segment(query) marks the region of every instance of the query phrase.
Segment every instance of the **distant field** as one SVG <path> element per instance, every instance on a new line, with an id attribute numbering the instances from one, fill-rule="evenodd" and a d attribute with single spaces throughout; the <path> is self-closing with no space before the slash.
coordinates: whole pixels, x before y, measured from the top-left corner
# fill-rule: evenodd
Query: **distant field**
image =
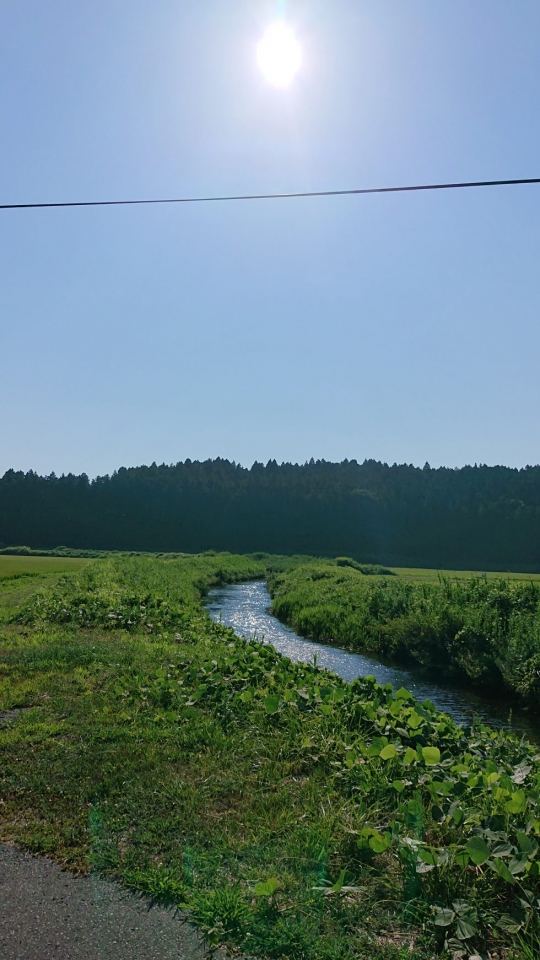
<path id="1" fill-rule="evenodd" d="M 423 581 L 436 581 L 440 575 L 448 578 L 463 579 L 482 576 L 482 571 L 445 570 L 443 569 L 439 570 L 426 568 L 409 568 L 391 567 L 390 569 L 400 577 Z M 540 574 L 536 573 L 516 573 L 502 571 L 498 572 L 486 572 L 487 579 L 502 578 L 509 580 L 533 581 L 540 581 Z"/>
<path id="2" fill-rule="evenodd" d="M 80 569 L 90 561 L 86 559 L 76 558 L 34 557 L 0 555 L 0 580 L 23 575 L 37 575 L 73 572 Z"/>
<path id="3" fill-rule="evenodd" d="M 66 572 L 75 572 L 88 563 L 92 562 L 92 558 L 69 557 L 50 557 L 6 555 L 0 554 L 0 580 L 16 576 L 54 574 Z M 482 576 L 482 571 L 447 570 L 443 569 L 389 567 L 394 573 L 403 578 L 418 581 L 437 581 L 440 575 L 453 579 L 463 579 Z M 510 580 L 533 581 L 540 581 L 540 573 L 513 573 L 502 571 L 498 572 L 487 572 L 487 580 L 500 577 Z M 295 560 L 306 562 L 309 558 L 303 557 Z"/>

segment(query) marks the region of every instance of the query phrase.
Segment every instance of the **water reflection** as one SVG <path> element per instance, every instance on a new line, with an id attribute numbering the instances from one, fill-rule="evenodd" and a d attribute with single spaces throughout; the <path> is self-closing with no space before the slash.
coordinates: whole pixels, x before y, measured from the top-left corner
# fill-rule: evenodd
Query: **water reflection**
<path id="1" fill-rule="evenodd" d="M 296 662 L 313 662 L 315 656 L 320 667 L 332 671 L 349 682 L 360 676 L 373 675 L 380 684 L 390 683 L 396 688 L 405 687 L 419 700 L 429 699 L 441 710 L 447 712 L 459 723 L 468 724 L 475 715 L 496 727 L 510 729 L 519 734 L 525 733 L 532 741 L 540 742 L 540 721 L 522 711 L 511 710 L 507 704 L 490 700 L 470 691 L 444 687 L 420 678 L 414 672 L 385 665 L 373 658 L 304 639 L 268 613 L 271 600 L 265 582 L 250 582 L 211 591 L 207 601 L 207 610 L 213 619 L 233 628 L 238 635 L 272 644 L 281 653 Z"/>

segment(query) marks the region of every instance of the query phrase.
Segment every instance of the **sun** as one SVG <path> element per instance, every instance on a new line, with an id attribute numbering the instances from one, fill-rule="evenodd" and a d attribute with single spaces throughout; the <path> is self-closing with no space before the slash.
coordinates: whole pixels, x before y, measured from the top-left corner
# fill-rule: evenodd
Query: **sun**
<path id="1" fill-rule="evenodd" d="M 275 86 L 282 88 L 287 87 L 298 73 L 302 63 L 302 51 L 292 29 L 281 21 L 276 21 L 268 27 L 257 48 L 257 57 L 258 63 L 267 80 Z"/>

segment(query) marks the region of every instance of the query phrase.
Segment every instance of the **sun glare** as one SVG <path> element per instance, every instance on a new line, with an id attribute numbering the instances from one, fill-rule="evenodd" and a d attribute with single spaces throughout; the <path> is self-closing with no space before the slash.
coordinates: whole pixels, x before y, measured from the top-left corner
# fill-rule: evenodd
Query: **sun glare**
<path id="1" fill-rule="evenodd" d="M 293 30 L 281 21 L 277 21 L 268 27 L 262 39 L 258 45 L 257 52 L 258 63 L 267 80 L 275 86 L 283 88 L 289 85 L 299 71 L 302 61 L 302 53 L 300 45 L 296 39 Z"/>

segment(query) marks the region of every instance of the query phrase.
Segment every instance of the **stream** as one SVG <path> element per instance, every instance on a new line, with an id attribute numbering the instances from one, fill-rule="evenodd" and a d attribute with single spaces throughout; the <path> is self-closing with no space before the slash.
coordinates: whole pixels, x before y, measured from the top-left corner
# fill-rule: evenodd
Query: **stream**
<path id="1" fill-rule="evenodd" d="M 301 637 L 269 613 L 271 599 L 265 582 L 258 581 L 233 585 L 210 591 L 205 605 L 211 618 L 233 629 L 237 635 L 271 644 L 279 652 L 294 662 L 314 662 L 314 656 L 319 667 L 333 672 L 349 682 L 360 676 L 373 675 L 380 684 L 391 683 L 396 690 L 405 686 L 420 702 L 428 698 L 440 710 L 450 714 L 457 723 L 468 725 L 475 716 L 494 727 L 506 729 L 540 744 L 540 719 L 504 701 L 500 696 L 491 698 L 469 689 L 443 686 L 420 677 L 415 671 L 384 664 L 374 658 L 325 644 L 314 642 Z"/>

